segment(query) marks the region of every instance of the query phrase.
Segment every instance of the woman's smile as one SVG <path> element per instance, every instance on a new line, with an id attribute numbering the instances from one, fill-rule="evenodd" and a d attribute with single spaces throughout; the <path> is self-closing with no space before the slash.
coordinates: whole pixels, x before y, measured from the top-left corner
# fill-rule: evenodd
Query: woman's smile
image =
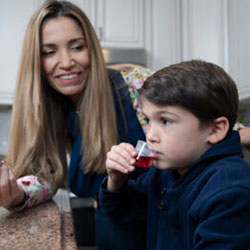
<path id="1" fill-rule="evenodd" d="M 62 74 L 56 77 L 56 80 L 57 78 L 60 82 L 60 83 L 65 85 L 72 84 L 77 84 L 81 78 L 81 73 L 70 73 L 66 74 Z"/>

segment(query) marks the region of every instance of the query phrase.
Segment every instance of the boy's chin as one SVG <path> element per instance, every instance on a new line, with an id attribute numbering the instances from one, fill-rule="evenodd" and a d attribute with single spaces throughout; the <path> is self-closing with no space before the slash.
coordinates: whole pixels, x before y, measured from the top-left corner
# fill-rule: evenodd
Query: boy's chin
<path id="1" fill-rule="evenodd" d="M 179 169 L 171 165 L 165 164 L 167 163 L 159 162 L 154 162 L 154 166 L 159 170 L 177 170 Z"/>
<path id="2" fill-rule="evenodd" d="M 154 165 L 157 169 L 162 170 L 171 170 L 171 167 L 170 167 L 163 163 L 156 161 L 154 161 Z"/>

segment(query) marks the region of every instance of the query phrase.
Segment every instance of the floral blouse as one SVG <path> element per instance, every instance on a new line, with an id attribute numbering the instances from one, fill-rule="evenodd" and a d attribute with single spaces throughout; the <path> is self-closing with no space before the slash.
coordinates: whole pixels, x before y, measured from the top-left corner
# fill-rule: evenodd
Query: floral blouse
<path id="1" fill-rule="evenodd" d="M 33 175 L 29 175 L 18 178 L 17 182 L 19 186 L 23 188 L 25 192 L 25 202 L 20 206 L 14 208 L 15 211 L 34 206 L 52 198 L 57 190 L 53 185 L 47 182 L 43 179 L 37 177 Z M 139 121 L 144 131 L 145 131 L 146 124 L 139 105 L 138 102 L 138 94 L 137 90 L 142 86 L 147 77 L 149 77 L 152 73 L 151 71 L 141 66 L 137 65 L 125 64 L 120 65 L 110 66 L 110 68 L 116 69 L 120 71 L 125 81 L 129 88 L 131 100 L 133 106 L 136 112 Z"/>

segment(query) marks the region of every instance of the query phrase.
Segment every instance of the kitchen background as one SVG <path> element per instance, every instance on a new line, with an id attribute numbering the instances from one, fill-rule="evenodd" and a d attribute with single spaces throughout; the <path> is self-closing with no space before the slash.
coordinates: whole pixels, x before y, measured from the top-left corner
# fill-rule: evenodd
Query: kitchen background
<path id="1" fill-rule="evenodd" d="M 250 125 L 250 72 L 249 68 L 250 62 L 250 0 L 244 0 L 116 0 L 74 0 L 73 2 L 80 6 L 89 17 L 96 31 L 102 46 L 108 50 L 117 50 L 126 54 L 131 53 L 131 59 L 137 55 L 142 57 L 147 67 L 155 71 L 163 67 L 180 61 L 198 58 L 213 62 L 223 67 L 237 83 L 241 102 L 240 109 L 240 117 L 246 125 Z M 10 0 L 0 2 L 0 72 L 1 76 L 0 85 L 0 155 L 7 154 L 8 136 L 14 90 L 22 43 L 26 25 L 33 12 L 44 0 Z"/>

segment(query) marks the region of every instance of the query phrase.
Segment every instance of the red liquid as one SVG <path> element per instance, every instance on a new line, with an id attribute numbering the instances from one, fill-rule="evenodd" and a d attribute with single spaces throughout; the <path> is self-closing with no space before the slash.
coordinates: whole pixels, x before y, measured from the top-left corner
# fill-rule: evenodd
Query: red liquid
<path id="1" fill-rule="evenodd" d="M 153 163 L 152 158 L 153 157 L 138 157 L 140 158 L 136 159 L 136 161 L 135 165 L 139 167 L 143 167 L 147 168 L 151 167 Z"/>

